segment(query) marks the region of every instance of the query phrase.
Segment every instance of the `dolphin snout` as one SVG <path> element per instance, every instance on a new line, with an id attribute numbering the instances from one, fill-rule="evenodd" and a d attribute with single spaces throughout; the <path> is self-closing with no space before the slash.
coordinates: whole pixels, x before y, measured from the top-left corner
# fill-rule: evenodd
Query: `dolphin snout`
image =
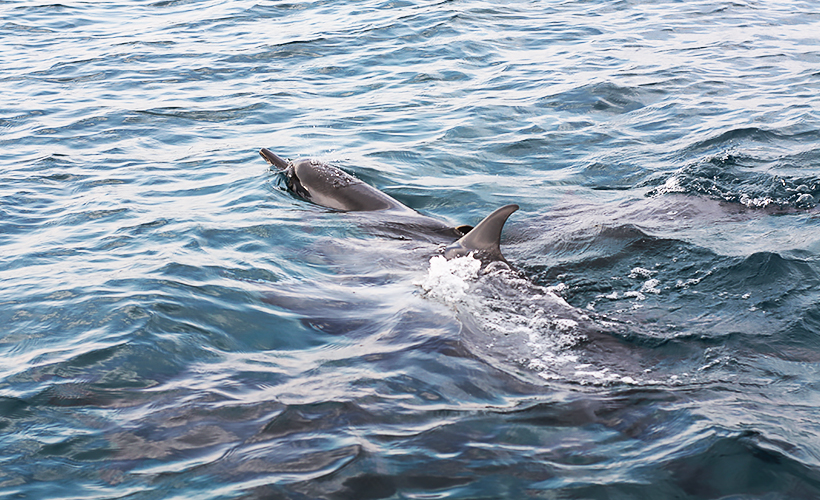
<path id="1" fill-rule="evenodd" d="M 281 158 L 268 149 L 263 147 L 260 151 L 260 155 L 270 164 L 276 167 L 281 170 L 283 170 L 287 168 L 289 164 L 287 161 Z"/>

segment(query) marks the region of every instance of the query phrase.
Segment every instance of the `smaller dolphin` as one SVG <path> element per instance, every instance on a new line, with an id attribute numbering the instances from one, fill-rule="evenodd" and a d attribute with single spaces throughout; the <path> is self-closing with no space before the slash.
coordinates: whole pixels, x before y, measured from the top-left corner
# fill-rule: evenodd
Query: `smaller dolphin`
<path id="1" fill-rule="evenodd" d="M 262 148 L 259 153 L 266 161 L 285 175 L 288 190 L 296 196 L 318 205 L 341 211 L 382 211 L 407 217 L 416 225 L 422 225 L 432 233 L 457 239 L 445 248 L 444 256 L 448 259 L 472 254 L 476 257 L 485 260 L 507 262 L 500 250 L 500 240 L 503 227 L 509 216 L 520 207 L 513 204 L 504 206 L 496 210 L 474 227 L 467 225 L 452 227 L 437 220 L 420 214 L 390 196 L 337 168 L 314 159 L 298 159 L 294 161 L 284 160 L 266 148 Z"/>

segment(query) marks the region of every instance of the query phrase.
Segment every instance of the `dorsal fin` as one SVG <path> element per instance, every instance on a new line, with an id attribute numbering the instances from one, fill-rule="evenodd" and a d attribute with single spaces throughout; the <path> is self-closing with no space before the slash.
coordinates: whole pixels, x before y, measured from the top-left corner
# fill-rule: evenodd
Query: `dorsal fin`
<path id="1" fill-rule="evenodd" d="M 485 218 L 464 236 L 454 243 L 445 248 L 444 256 L 448 259 L 467 255 L 472 252 L 476 253 L 478 257 L 488 258 L 506 262 L 500 250 L 500 240 L 503 227 L 509 216 L 518 209 L 519 205 L 511 204 L 497 209 Z"/>
<path id="2" fill-rule="evenodd" d="M 285 160 L 281 158 L 266 148 L 262 148 L 260 151 L 260 155 L 270 164 L 276 167 L 280 170 L 284 170 L 288 167 L 289 163 Z"/>

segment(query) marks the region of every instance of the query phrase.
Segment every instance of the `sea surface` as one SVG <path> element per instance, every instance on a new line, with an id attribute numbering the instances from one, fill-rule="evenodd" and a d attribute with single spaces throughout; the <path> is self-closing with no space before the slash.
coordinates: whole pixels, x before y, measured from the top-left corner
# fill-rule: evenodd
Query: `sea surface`
<path id="1" fill-rule="evenodd" d="M 293 0 L 0 1 L 0 499 L 100 499 L 818 499 L 820 491 L 820 8 L 817 2 L 783 1 Z M 441 257 L 446 240 L 388 221 L 384 213 L 344 213 L 294 197 L 257 152 L 264 146 L 285 158 L 311 157 L 333 164 L 430 217 L 455 225 L 474 224 L 502 204 L 519 204 L 503 231 L 502 250 L 510 265 Z"/>

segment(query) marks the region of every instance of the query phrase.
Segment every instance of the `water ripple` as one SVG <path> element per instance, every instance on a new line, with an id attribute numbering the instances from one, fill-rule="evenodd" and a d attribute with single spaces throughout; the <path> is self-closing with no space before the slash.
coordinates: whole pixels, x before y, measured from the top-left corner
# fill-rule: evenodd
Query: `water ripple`
<path id="1" fill-rule="evenodd" d="M 0 495 L 27 497 L 165 497 L 386 498 L 399 497 L 508 498 L 547 496 L 597 498 L 818 497 L 817 363 L 819 218 L 818 13 L 808 2 L 515 2 L 402 0 L 257 2 L 252 1 L 166 0 L 75 4 L 0 2 L 0 147 L 0 323 L 0 430 Z M 376 214 L 338 214 L 293 198 L 256 154 L 262 146 L 290 158 L 309 156 L 332 162 L 421 212 L 452 224 L 474 224 L 495 207 L 512 202 L 522 206 L 505 229 L 504 252 L 517 270 L 493 268 L 465 279 L 463 298 L 447 301 L 422 286 L 441 242 L 388 224 Z"/>

